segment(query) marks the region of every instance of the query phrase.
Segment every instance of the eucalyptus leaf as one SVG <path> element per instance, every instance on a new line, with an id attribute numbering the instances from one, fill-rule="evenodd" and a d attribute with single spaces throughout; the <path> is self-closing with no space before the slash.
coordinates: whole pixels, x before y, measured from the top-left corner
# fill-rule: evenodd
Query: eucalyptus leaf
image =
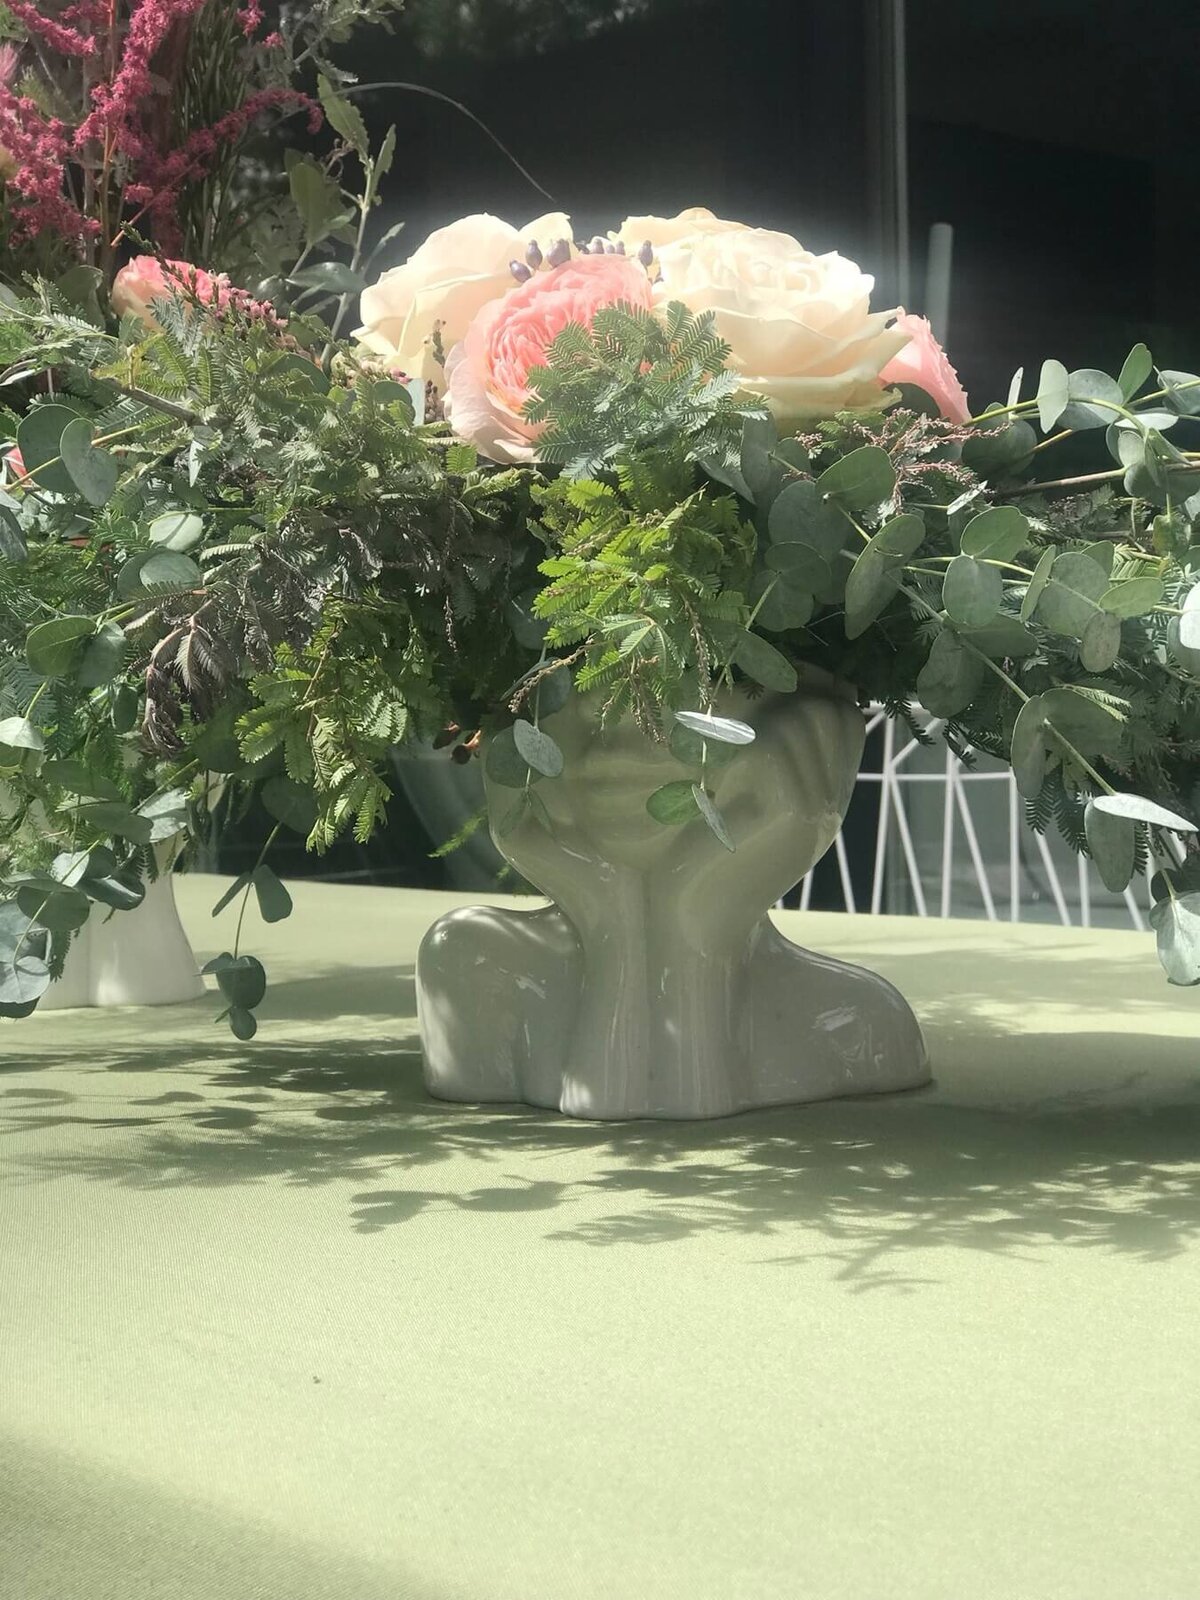
<path id="1" fill-rule="evenodd" d="M 1200 376 L 1186 372 L 1160 369 L 1158 376 L 1161 385 L 1167 392 L 1166 396 L 1168 404 L 1182 415 L 1200 415 Z"/>
<path id="2" fill-rule="evenodd" d="M 74 759 L 48 761 L 41 769 L 42 780 L 59 788 L 70 794 L 97 799 L 121 801 L 123 796 L 117 785 L 109 778 L 93 771 L 82 761 Z"/>
<path id="3" fill-rule="evenodd" d="M 227 1015 L 231 1032 L 241 1041 L 247 1042 L 255 1037 L 258 1027 L 258 1022 L 252 1011 L 240 1005 L 231 1005 Z"/>
<path id="4" fill-rule="evenodd" d="M 689 780 L 676 780 L 663 785 L 652 793 L 646 801 L 646 810 L 657 821 L 666 825 L 675 825 L 688 822 L 700 814 L 694 792 L 694 786 Z"/>
<path id="5" fill-rule="evenodd" d="M 1012 736 L 1010 758 L 1014 778 L 1021 796 L 1029 800 L 1036 799 L 1042 787 L 1049 763 L 1049 749 L 1047 744 L 1041 698 L 1036 695 L 1024 703 L 1017 717 Z"/>
<path id="6" fill-rule="evenodd" d="M 123 668 L 126 652 L 126 638 L 122 629 L 115 623 L 103 623 L 86 642 L 75 676 L 76 683 L 85 688 L 95 688 L 111 682 Z"/>
<path id="7" fill-rule="evenodd" d="M 53 402 L 33 406 L 21 420 L 17 429 L 17 443 L 26 474 L 32 475 L 29 487 L 35 487 L 65 496 L 72 496 L 77 492 L 74 481 L 62 460 L 61 442 L 65 430 L 79 418 L 79 413 L 65 406 Z"/>
<path id="8" fill-rule="evenodd" d="M 921 705 L 934 717 L 951 717 L 966 707 L 977 694 L 985 669 L 983 663 L 966 647 L 952 629 L 944 628 L 935 639 L 926 662 L 917 677 L 916 689 Z"/>
<path id="9" fill-rule="evenodd" d="M 758 634 L 744 630 L 739 636 L 733 652 L 733 661 L 743 672 L 766 688 L 783 693 L 791 693 L 796 689 L 798 680 L 795 668 L 776 648 Z"/>
<path id="10" fill-rule="evenodd" d="M 886 451 L 875 445 L 863 445 L 838 459 L 819 476 L 816 486 L 819 493 L 852 511 L 860 511 L 877 506 L 892 496 L 896 482 L 895 470 Z"/>
<path id="11" fill-rule="evenodd" d="M 24 1007 L 37 1000 L 49 988 L 50 974 L 46 962 L 36 955 L 24 950 L 15 955 L 0 953 L 0 1005 L 7 1007 Z"/>
<path id="12" fill-rule="evenodd" d="M 0 720 L 0 750 L 42 752 L 45 747 L 44 738 L 40 730 L 26 717 L 10 717 Z"/>
<path id="13" fill-rule="evenodd" d="M 253 880 L 252 873 L 241 873 L 221 896 L 213 907 L 211 915 L 215 918 L 246 890 L 251 884 Z"/>
<path id="14" fill-rule="evenodd" d="M 736 746 L 744 746 L 753 743 L 756 737 L 755 730 L 748 724 L 736 719 L 721 717 L 711 713 L 684 710 L 674 712 L 676 722 L 685 728 L 699 735 L 704 739 Z"/>
<path id="15" fill-rule="evenodd" d="M 252 881 L 260 913 L 264 922 L 273 923 L 286 919 L 293 911 L 293 902 L 289 892 L 270 866 L 261 862 L 254 870 Z"/>
<path id="16" fill-rule="evenodd" d="M 1099 810 L 1113 816 L 1125 818 L 1182 833 L 1194 833 L 1198 831 L 1195 824 L 1154 802 L 1137 795 L 1118 793 L 1097 796 L 1091 803 Z"/>
<path id="17" fill-rule="evenodd" d="M 1040 556 L 1027 587 L 1020 609 L 1020 619 L 1023 623 L 1029 621 L 1032 617 L 1047 583 L 1058 552 L 1053 546 L 1045 549 Z"/>
<path id="18" fill-rule="evenodd" d="M 1117 380 L 1118 386 L 1125 400 L 1131 399 L 1148 379 L 1153 368 L 1152 354 L 1144 343 L 1139 342 L 1133 346 L 1123 364 Z"/>
<path id="19" fill-rule="evenodd" d="M 1120 653 L 1121 641 L 1120 617 L 1108 611 L 1100 611 L 1093 615 L 1083 630 L 1080 642 L 1080 663 L 1088 673 L 1103 673 L 1113 666 Z"/>
<path id="20" fill-rule="evenodd" d="M 744 423 L 740 459 L 740 476 L 746 485 L 755 504 L 762 504 L 776 480 L 776 469 L 770 455 L 779 439 L 776 428 L 770 417 L 746 419 Z"/>
<path id="21" fill-rule="evenodd" d="M 91 899 L 119 911 L 133 910 L 145 899 L 145 886 L 130 872 L 116 872 L 102 876 L 89 876 L 84 879 L 81 886 Z"/>
<path id="22" fill-rule="evenodd" d="M 1159 577 L 1145 576 L 1123 580 L 1112 585 L 1100 598 L 1100 603 L 1104 610 L 1120 618 L 1130 618 L 1145 615 L 1155 610 L 1161 604 L 1164 594 L 1164 584 Z"/>
<path id="23" fill-rule="evenodd" d="M 767 567 L 782 575 L 787 586 L 811 594 L 819 593 L 828 587 L 831 575 L 828 562 L 807 543 L 785 542 L 772 545 L 766 552 Z"/>
<path id="24" fill-rule="evenodd" d="M 953 621 L 969 628 L 983 627 L 993 619 L 999 610 L 1003 597 L 1003 583 L 999 568 L 979 562 L 969 555 L 960 555 L 949 563 L 943 585 L 943 606 Z"/>
<path id="25" fill-rule="evenodd" d="M 61 435 L 60 448 L 63 464 L 75 487 L 91 506 L 98 508 L 105 506 L 115 491 L 120 475 L 120 468 L 116 458 L 103 449 L 94 447 L 92 425 L 86 418 L 78 417 L 67 425 Z"/>
<path id="26" fill-rule="evenodd" d="M 52 933 L 74 932 L 84 925 L 90 914 L 89 898 L 77 888 L 60 886 L 48 893 L 34 887 L 26 886 L 18 889 L 17 902 L 23 912 L 40 926 Z"/>
<path id="27" fill-rule="evenodd" d="M 26 635 L 25 648 L 26 660 L 33 671 L 46 678 L 60 678 L 69 676 L 77 665 L 82 654 L 84 640 L 96 632 L 96 623 L 91 616 L 64 616 L 37 625 Z"/>
<path id="28" fill-rule="evenodd" d="M 780 573 L 767 570 L 757 574 L 751 584 L 748 595 L 756 625 L 773 632 L 781 632 L 802 627 L 809 621 L 815 608 L 813 595 L 795 587 Z"/>
<path id="29" fill-rule="evenodd" d="M 1124 408 L 1124 396 L 1116 381 L 1109 375 L 1097 369 L 1079 369 L 1070 374 L 1068 382 L 1069 403 L 1058 420 L 1066 427 L 1076 430 L 1106 427 L 1114 421 Z"/>
<path id="30" fill-rule="evenodd" d="M 1155 931 L 1159 959 L 1170 983 L 1180 986 L 1192 986 L 1200 982 L 1200 893 L 1193 892 L 1159 901 L 1149 911 L 1149 920 Z"/>
<path id="31" fill-rule="evenodd" d="M 517 748 L 513 728 L 509 727 L 496 733 L 487 742 L 484 763 L 486 774 L 493 782 L 509 788 L 523 788 L 528 781 L 538 782 L 543 775 L 531 766 Z"/>
<path id="32" fill-rule="evenodd" d="M 1011 506 L 996 506 L 979 513 L 969 521 L 963 531 L 960 548 L 962 554 L 979 559 L 1009 562 L 1026 547 L 1029 541 L 1030 531 L 1028 520 L 1020 510 Z"/>
<path id="33" fill-rule="evenodd" d="M 1044 433 L 1050 433 L 1066 409 L 1070 397 L 1068 369 L 1060 362 L 1049 358 L 1042 365 L 1039 381 L 1037 399 L 1039 422 Z"/>
<path id="34" fill-rule="evenodd" d="M 266 974 L 262 965 L 255 957 L 248 955 L 235 956 L 226 952 L 207 963 L 202 970 L 206 975 L 215 975 L 220 992 L 231 1005 L 250 1011 L 260 1003 L 266 993 Z"/>
<path id="35" fill-rule="evenodd" d="M 515 745 L 518 752 L 530 768 L 548 778 L 556 778 L 561 775 L 564 765 L 563 753 L 553 738 L 538 727 L 523 718 L 518 718 L 514 724 L 512 730 Z"/>
<path id="36" fill-rule="evenodd" d="M 150 541 L 169 550 L 183 552 L 194 546 L 203 537 L 203 522 L 200 516 L 192 512 L 178 510 L 159 514 L 150 523 L 147 530 Z"/>
<path id="37" fill-rule="evenodd" d="M 1128 886 L 1134 871 L 1136 856 L 1136 825 L 1131 819 L 1116 816 L 1096 808 L 1095 804 L 1089 801 L 1084 818 L 1086 838 L 1089 852 L 1096 865 L 1103 883 L 1111 892 L 1121 892 Z"/>
<path id="38" fill-rule="evenodd" d="M 692 784 L 692 792 L 695 804 L 713 834 L 728 851 L 733 852 L 735 848 L 722 815 L 713 800 L 701 785 Z"/>
<path id="39" fill-rule="evenodd" d="M 1001 426 L 991 421 L 986 414 L 975 424 L 975 433 L 962 444 L 962 461 L 970 469 L 989 481 L 1005 481 L 1021 472 L 1032 459 L 1038 439 L 1032 427 L 1021 418 Z"/>
<path id="40" fill-rule="evenodd" d="M 78 807 L 76 813 L 81 825 L 126 839 L 135 844 L 144 845 L 151 843 L 153 828 L 151 821 L 134 813 L 130 808 L 121 803 L 109 801 L 96 801 Z"/>
<path id="41" fill-rule="evenodd" d="M 186 829 L 188 821 L 188 799 L 186 791 L 176 788 L 155 796 L 137 806 L 137 814 L 151 823 L 150 843 L 161 843 L 176 837 Z"/>
<path id="42" fill-rule="evenodd" d="M 173 549 L 164 549 L 151 555 L 140 565 L 139 578 L 144 588 L 152 590 L 187 590 L 201 587 L 203 580 L 201 569 L 192 558 Z"/>

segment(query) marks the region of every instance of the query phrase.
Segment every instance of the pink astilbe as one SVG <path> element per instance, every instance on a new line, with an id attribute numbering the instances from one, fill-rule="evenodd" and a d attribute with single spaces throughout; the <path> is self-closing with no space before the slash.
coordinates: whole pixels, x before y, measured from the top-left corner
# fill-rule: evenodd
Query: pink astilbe
<path id="1" fill-rule="evenodd" d="M 12 198 L 13 236 L 18 242 L 48 230 L 70 239 L 97 233 L 98 224 L 85 218 L 63 193 L 63 174 L 70 152 L 71 136 L 69 128 L 59 120 L 45 117 L 31 98 L 17 96 L 6 86 L 0 86 L 0 146 L 10 159 L 12 170 L 6 185 Z"/>
<path id="2" fill-rule="evenodd" d="M 263 12 L 258 0 L 247 0 L 246 4 L 237 11 L 237 20 L 243 34 L 247 39 L 251 39 L 257 31 L 263 20 Z"/>
<path id="3" fill-rule="evenodd" d="M 28 35 L 57 53 L 68 56 L 89 57 L 96 53 L 96 42 L 92 35 L 82 33 L 45 14 L 43 9 L 29 0 L 6 0 L 6 8 L 24 27 Z"/>
<path id="4" fill-rule="evenodd" d="M 107 142 L 110 148 L 137 159 L 150 153 L 140 127 L 143 104 L 154 92 L 150 63 L 175 23 L 191 16 L 202 7 L 204 0 L 141 0 L 134 8 L 124 42 L 120 67 L 111 82 L 98 84 L 92 91 L 93 109 L 76 130 L 75 145 L 80 152 L 92 141 Z"/>
<path id="5" fill-rule="evenodd" d="M 175 218 L 180 189 L 184 184 L 203 176 L 220 149 L 238 138 L 255 118 L 270 107 L 286 105 L 308 111 L 310 132 L 321 126 L 322 114 L 319 105 L 301 92 L 282 86 L 261 90 L 209 127 L 195 130 L 181 147 L 159 158 L 151 156 L 139 165 L 138 182 L 126 186 L 126 198 L 140 209 L 133 221 L 146 217 L 151 220 L 164 247 L 172 248 L 179 235 Z"/>

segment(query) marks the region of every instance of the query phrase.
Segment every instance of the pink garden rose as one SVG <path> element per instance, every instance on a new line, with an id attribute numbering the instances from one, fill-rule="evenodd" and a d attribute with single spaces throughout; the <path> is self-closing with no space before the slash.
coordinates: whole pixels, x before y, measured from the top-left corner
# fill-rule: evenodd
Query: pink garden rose
<path id="1" fill-rule="evenodd" d="M 628 256 L 598 254 L 578 257 L 551 271 L 537 273 L 502 297 L 485 304 L 468 326 L 464 339 L 447 355 L 445 413 L 456 434 L 492 460 L 508 462 L 532 460 L 538 428 L 520 415 L 530 396 L 529 371 L 541 365 L 548 345 L 570 322 L 589 327 L 599 309 L 621 302 L 649 310 L 653 292 L 644 268 Z"/>
<path id="2" fill-rule="evenodd" d="M 157 325 L 152 307 L 155 300 L 170 299 L 173 294 L 193 294 L 204 304 L 223 310 L 230 301 L 230 283 L 225 275 L 213 275 L 184 261 L 168 260 L 161 262 L 153 255 L 143 255 L 133 259 L 116 274 L 111 293 L 112 306 L 119 316 L 134 315 L 151 328 Z"/>
<path id="3" fill-rule="evenodd" d="M 965 423 L 971 416 L 967 396 L 943 349 L 934 337 L 930 323 L 923 317 L 902 312 L 895 318 L 894 331 L 907 335 L 910 342 L 881 369 L 879 377 L 886 384 L 911 384 L 923 390 L 937 405 L 943 417 L 950 422 Z"/>

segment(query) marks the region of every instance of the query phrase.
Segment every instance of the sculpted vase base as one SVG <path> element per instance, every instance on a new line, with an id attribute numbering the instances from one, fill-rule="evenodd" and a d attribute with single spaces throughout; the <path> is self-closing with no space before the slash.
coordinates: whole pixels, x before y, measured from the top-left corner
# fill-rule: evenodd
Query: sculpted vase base
<path id="1" fill-rule="evenodd" d="M 627 721 L 605 730 L 590 702 L 575 696 L 544 724 L 567 756 L 564 775 L 537 786 L 546 808 L 495 839 L 508 860 L 557 904 L 530 912 L 478 906 L 453 912 L 432 926 L 417 956 L 417 993 L 427 1088 L 439 1098 L 477 1102 L 521 1102 L 595 1119 L 717 1117 L 757 1107 L 917 1088 L 931 1080 L 920 1028 L 902 996 L 879 976 L 793 945 L 765 914 L 831 845 L 848 804 L 863 745 L 863 719 L 848 688 L 814 672 L 796 696 L 731 697 L 718 709 L 752 724 L 757 739 L 708 779 L 737 850 L 728 853 L 700 818 L 670 828 L 657 823 L 644 810 L 654 788 L 688 775 L 671 754 Z M 488 784 L 493 818 L 512 810 L 513 791 Z"/>

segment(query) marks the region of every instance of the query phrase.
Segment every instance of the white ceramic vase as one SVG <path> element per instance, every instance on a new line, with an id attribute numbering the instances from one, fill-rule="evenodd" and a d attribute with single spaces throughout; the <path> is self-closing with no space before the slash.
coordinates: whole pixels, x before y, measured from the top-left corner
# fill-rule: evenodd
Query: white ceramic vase
<path id="1" fill-rule="evenodd" d="M 766 914 L 832 844 L 849 802 L 864 743 L 864 721 L 850 690 L 824 674 L 810 672 L 796 695 L 731 696 L 717 709 L 752 724 L 757 738 L 716 774 L 711 787 L 737 849 L 729 853 L 700 818 L 672 827 L 655 822 L 644 805 L 658 786 L 688 775 L 668 750 L 627 721 L 605 730 L 588 698 L 575 696 L 544 724 L 567 756 L 563 776 L 537 784 L 551 822 L 548 830 L 532 813 L 494 842 L 515 868 L 556 904 L 527 912 L 482 906 L 454 911 L 434 924 L 418 952 L 417 993 L 427 1088 L 450 1100 L 524 1102 L 587 1118 L 703 1118 L 768 1105 L 914 1088 L 930 1081 L 926 1054 L 917 1021 L 898 991 L 876 975 L 790 944 Z M 514 793 L 487 782 L 493 817 L 511 808 Z"/>
<path id="2" fill-rule="evenodd" d="M 160 876 L 147 884 L 144 901 L 133 910 L 109 912 L 96 905 L 86 925 L 74 938 L 61 979 L 51 985 L 39 1003 L 39 1011 L 91 1006 L 160 1005 L 195 999 L 206 992 L 198 963 L 180 921 L 174 895 L 173 875 L 166 863 L 171 851 L 160 846 Z"/>

